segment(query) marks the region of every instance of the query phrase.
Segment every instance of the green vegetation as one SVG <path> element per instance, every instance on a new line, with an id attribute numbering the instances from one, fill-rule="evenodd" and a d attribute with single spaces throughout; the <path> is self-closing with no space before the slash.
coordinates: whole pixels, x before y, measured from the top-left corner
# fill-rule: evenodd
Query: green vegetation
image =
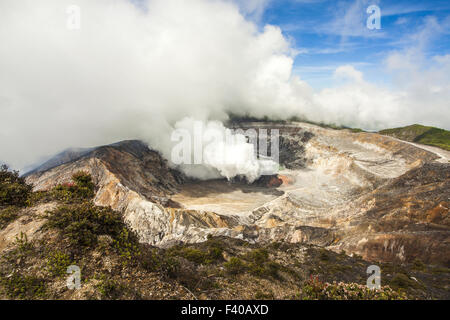
<path id="1" fill-rule="evenodd" d="M 24 178 L 20 177 L 18 171 L 11 171 L 5 164 L 0 167 L 0 229 L 2 229 L 18 217 L 21 209 L 25 207 L 31 207 L 40 202 L 59 201 L 67 203 L 80 203 L 88 201 L 94 197 L 95 193 L 95 186 L 90 175 L 81 171 L 74 174 L 72 178 L 73 182 L 59 185 L 49 191 L 32 192 L 32 186 L 27 184 Z"/>
<path id="2" fill-rule="evenodd" d="M 7 165 L 2 165 L 0 168 L 0 206 L 25 206 L 28 198 L 32 190 L 32 186 L 26 184 L 25 179 L 21 177 L 19 177 L 19 173 L 16 171 L 10 171 Z"/>
<path id="3" fill-rule="evenodd" d="M 127 264 L 132 261 L 132 259 L 140 256 L 141 252 L 139 248 L 137 236 L 131 232 L 123 225 L 119 224 L 119 226 L 122 226 L 122 230 L 116 237 L 115 233 L 115 229 L 111 227 L 109 235 L 113 238 L 113 245 L 123 262 L 123 264 Z M 118 215 L 117 213 L 114 214 Z"/>
<path id="4" fill-rule="evenodd" d="M 314 277 L 312 276 L 309 280 L 304 282 L 301 293 L 297 297 L 304 300 L 404 300 L 408 297 L 403 293 L 392 290 L 389 286 L 384 286 L 376 290 L 370 290 L 367 286 L 354 283 L 347 283 L 339 282 L 327 283 L 319 280 L 318 276 Z"/>
<path id="5" fill-rule="evenodd" d="M 78 204 L 61 206 L 47 215 L 48 220 L 45 226 L 49 228 L 56 228 L 74 244 L 84 247 L 92 247 L 96 245 L 98 240 L 98 235 L 109 235 L 116 239 L 120 238 L 125 227 L 120 215 L 109 208 L 96 206 L 89 202 Z"/>
<path id="6" fill-rule="evenodd" d="M 251 251 L 241 257 L 242 259 L 236 257 L 232 257 L 229 261 L 224 264 L 225 269 L 229 274 L 234 275 L 245 273 L 247 272 L 255 276 L 260 277 L 266 278 L 270 277 L 274 278 L 278 278 L 279 276 L 278 272 L 282 269 L 282 266 L 276 262 L 272 261 L 269 257 L 269 253 L 267 249 L 262 248 Z"/>
<path id="7" fill-rule="evenodd" d="M 24 206 L 51 201 L 53 209 L 44 216 L 46 220 L 37 237 L 28 238 L 25 233 L 20 233 L 13 244 L 0 255 L 0 298 L 25 299 L 56 299 L 73 297 L 91 299 L 192 298 L 212 298 L 269 299 L 280 298 L 280 291 L 284 294 L 281 298 L 320 299 L 405 299 L 404 292 L 422 297 L 428 288 L 429 273 L 438 280 L 448 276 L 448 269 L 431 267 L 418 260 L 408 267 L 391 266 L 391 270 L 380 264 L 383 271 L 383 281 L 398 292 L 386 287 L 378 291 L 370 291 L 365 288 L 367 262 L 361 258 L 355 259 L 343 253 L 337 254 L 322 248 L 282 242 L 267 244 L 253 244 L 240 240 L 223 237 L 216 238 L 210 237 L 204 243 L 176 245 L 166 250 L 139 243 L 137 235 L 127 227 L 121 214 L 107 207 L 100 207 L 93 204 L 95 187 L 90 176 L 82 172 L 73 176 L 73 183 L 58 186 L 46 192 L 30 192 Z M 65 283 L 67 266 L 72 265 L 80 266 L 82 278 L 82 290 L 74 292 L 66 288 Z M 19 215 L 27 216 L 27 210 L 16 204 L 2 207 L 0 211 L 0 223 L 7 224 Z M 320 276 L 323 281 L 306 280 L 311 274 Z M 438 297 L 443 296 L 443 289 L 436 287 Z M 416 272 L 426 272 L 426 276 L 420 277 Z"/>
<path id="8" fill-rule="evenodd" d="M 62 276 L 66 275 L 67 267 L 69 267 L 72 263 L 70 256 L 60 251 L 57 250 L 52 252 L 48 255 L 47 262 L 47 268 L 52 275 L 57 276 Z"/>
<path id="9" fill-rule="evenodd" d="M 27 235 L 22 232 L 15 239 L 15 248 L 7 253 L 9 254 L 2 256 L 2 262 L 6 264 L 8 271 L 4 272 L 3 268 L 0 268 L 0 285 L 4 292 L 9 298 L 16 299 L 43 299 L 47 297 L 47 288 L 45 280 L 40 276 L 23 272 L 19 269 L 27 268 L 26 263 L 27 259 L 34 254 L 35 248 L 32 243 L 28 241 Z"/>
<path id="10" fill-rule="evenodd" d="M 234 275 L 238 274 L 243 273 L 247 270 L 246 267 L 245 263 L 240 259 L 236 257 L 231 257 L 229 261 L 224 264 L 225 269 L 226 269 L 229 274 Z"/>
<path id="11" fill-rule="evenodd" d="M 18 213 L 20 209 L 20 208 L 14 206 L 10 206 L 3 209 L 0 209 L 0 230 L 7 226 L 10 222 L 14 220 L 18 217 Z"/>
<path id="12" fill-rule="evenodd" d="M 15 272 L 8 277 L 0 277 L 0 283 L 5 290 L 8 296 L 14 299 L 42 299 L 46 297 L 46 289 L 45 280 L 41 278 L 33 276 L 25 275 L 20 274 Z"/>
<path id="13" fill-rule="evenodd" d="M 428 145 L 439 147 L 446 150 L 450 150 L 450 131 L 433 127 L 418 125 L 420 124 L 414 124 L 414 125 L 403 127 L 383 130 L 379 132 L 381 134 L 391 136 L 402 140 Z"/>
<path id="14" fill-rule="evenodd" d="M 419 283 L 409 277 L 405 274 L 401 273 L 396 273 L 392 279 L 391 278 L 390 284 L 393 288 L 397 289 L 420 288 L 421 286 Z"/>
<path id="15" fill-rule="evenodd" d="M 123 294 L 126 289 L 126 287 L 119 282 L 113 279 L 108 279 L 108 276 L 104 274 L 103 273 L 100 277 L 99 282 L 96 286 L 96 287 L 99 291 L 102 299 L 112 300 L 119 299 Z"/>
<path id="16" fill-rule="evenodd" d="M 82 171 L 75 173 L 72 177 L 73 183 L 67 183 L 56 186 L 53 190 L 50 191 L 48 195 L 53 199 L 63 201 L 67 203 L 71 203 L 75 202 L 84 201 L 93 198 L 95 194 L 95 186 L 90 175 Z"/>
<path id="17" fill-rule="evenodd" d="M 198 249 L 179 246 L 176 246 L 169 249 L 169 254 L 173 256 L 178 256 L 183 257 L 188 260 L 198 264 L 202 264 L 206 265 L 215 263 L 224 259 L 222 255 L 223 249 L 219 247 L 215 246 L 208 248 L 208 251 L 203 251 Z"/>
<path id="18" fill-rule="evenodd" d="M 66 184 L 57 186 L 48 192 L 51 198 L 63 201 L 65 204 L 52 211 L 47 213 L 47 221 L 44 227 L 57 229 L 74 244 L 83 247 L 94 247 L 98 241 L 98 236 L 103 235 L 111 236 L 116 247 L 122 247 L 128 245 L 131 236 L 128 232 L 120 214 L 107 207 L 103 207 L 95 206 L 91 200 L 95 194 L 95 186 L 92 181 L 91 176 L 83 172 L 79 172 L 72 175 L 73 183 Z M 48 197 L 45 194 L 43 198 Z M 125 255 L 127 253 L 121 252 Z"/>
<path id="19" fill-rule="evenodd" d="M 17 235 L 15 240 L 16 248 L 16 249 L 19 254 L 25 254 L 31 250 L 33 249 L 33 247 L 32 243 L 29 242 L 28 239 L 27 235 L 25 233 L 21 232 L 18 237 Z"/>

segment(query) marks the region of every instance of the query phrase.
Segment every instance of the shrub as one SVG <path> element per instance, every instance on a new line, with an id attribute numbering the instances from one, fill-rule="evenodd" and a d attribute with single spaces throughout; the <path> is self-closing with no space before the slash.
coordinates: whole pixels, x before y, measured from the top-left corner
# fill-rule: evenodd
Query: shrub
<path id="1" fill-rule="evenodd" d="M 414 270 L 423 271 L 426 269 L 426 265 L 419 259 L 417 258 L 413 261 L 412 266 L 412 267 Z"/>
<path id="2" fill-rule="evenodd" d="M 11 276 L 5 277 L 1 277 L 0 282 L 5 290 L 8 297 L 15 299 L 34 299 L 45 298 L 46 294 L 46 289 L 45 280 L 34 276 L 22 275 L 15 271 Z"/>
<path id="3" fill-rule="evenodd" d="M 20 232 L 19 236 L 16 236 L 15 240 L 16 250 L 21 254 L 25 254 L 29 252 L 29 251 L 33 249 L 33 245 L 32 243 L 28 241 L 28 238 L 25 232 Z"/>
<path id="4" fill-rule="evenodd" d="M 257 249 L 247 253 L 246 258 L 251 261 L 257 264 L 262 264 L 269 260 L 269 254 L 267 250 L 265 249 Z"/>
<path id="5" fill-rule="evenodd" d="M 129 263 L 132 259 L 138 257 L 141 253 L 139 247 L 137 238 L 134 234 L 129 232 L 127 228 L 124 227 L 120 233 L 114 241 L 113 239 L 113 245 L 116 250 L 120 256 L 123 260 L 125 264 Z"/>
<path id="6" fill-rule="evenodd" d="M 419 288 L 422 286 L 414 280 L 409 278 L 406 274 L 400 273 L 396 273 L 392 279 L 391 278 L 390 285 L 395 288 L 404 289 L 415 288 Z"/>
<path id="7" fill-rule="evenodd" d="M 55 276 L 64 276 L 66 273 L 68 265 L 69 267 L 72 263 L 72 262 L 69 256 L 69 255 L 59 251 L 55 251 L 50 253 L 47 259 L 47 267 L 50 273 L 54 275 Z"/>
<path id="8" fill-rule="evenodd" d="M 20 177 L 18 171 L 10 171 L 7 165 L 2 165 L 0 168 L 0 206 L 7 206 L 11 205 L 18 206 L 25 206 L 28 198 L 32 190 L 32 186 L 27 184 L 26 183 L 24 178 Z"/>
<path id="9" fill-rule="evenodd" d="M 319 257 L 321 261 L 329 261 L 330 259 L 330 258 L 328 254 L 327 250 L 323 249 L 320 252 L 320 253 Z"/>
<path id="10" fill-rule="evenodd" d="M 164 255 L 162 255 L 157 263 L 157 270 L 161 272 L 164 277 L 171 278 L 176 278 L 180 269 L 180 265 L 179 261 L 174 258 L 175 257 Z"/>
<path id="11" fill-rule="evenodd" d="M 61 231 L 63 235 L 67 236 L 72 243 L 78 245 L 86 247 L 97 245 L 97 236 L 102 235 L 110 235 L 113 239 L 118 240 L 122 233 L 125 226 L 119 214 L 108 207 L 98 207 L 89 202 L 85 202 L 80 204 L 68 205 L 61 206 L 46 216 L 48 220 L 45 226 L 57 229 Z"/>
<path id="12" fill-rule="evenodd" d="M 249 260 L 246 266 L 250 273 L 257 276 L 262 277 L 269 277 L 278 278 L 278 272 L 282 266 L 274 261 L 270 261 L 268 251 L 265 249 L 257 249 L 250 252 L 245 255 L 245 259 Z"/>
<path id="13" fill-rule="evenodd" d="M 264 275 L 273 277 L 274 278 L 280 277 L 278 273 L 281 267 L 281 265 L 275 262 L 271 261 L 267 263 L 266 262 L 264 269 Z"/>
<path id="14" fill-rule="evenodd" d="M 7 226 L 10 222 L 14 220 L 18 217 L 18 213 L 19 209 L 18 207 L 11 206 L 3 209 L 0 209 L 0 229 L 2 229 Z"/>
<path id="15" fill-rule="evenodd" d="M 11 251 L 3 252 L 3 255 L 0 255 L 0 272 L 5 270 L 3 269 L 2 271 L 1 264 L 6 261 L 6 265 L 4 264 L 2 265 L 7 267 L 7 269 L 12 268 L 11 270 L 22 267 L 26 264 L 29 257 L 33 255 L 35 247 L 34 247 L 33 243 L 29 242 L 25 233 L 21 232 L 16 238 L 14 242 L 14 246 Z"/>
<path id="16" fill-rule="evenodd" d="M 218 246 L 213 242 L 209 243 L 209 241 L 206 243 L 210 246 L 207 251 L 203 251 L 198 249 L 187 247 L 183 247 L 177 246 L 170 249 L 169 253 L 174 256 L 180 256 L 188 260 L 197 264 L 201 264 L 206 265 L 215 263 L 223 259 L 223 251 L 222 247 Z"/>
<path id="17" fill-rule="evenodd" d="M 261 290 L 257 290 L 254 296 L 254 299 L 259 300 L 270 300 L 274 299 L 274 293 L 270 290 L 269 290 L 266 292 L 262 292 Z"/>
<path id="18" fill-rule="evenodd" d="M 407 299 L 406 295 L 401 292 L 397 292 L 386 286 L 381 287 L 380 289 L 372 290 L 366 286 L 355 283 L 346 283 L 340 282 L 326 283 L 321 281 L 316 277 L 311 276 L 311 278 L 303 284 L 302 291 L 300 297 L 305 300 L 402 300 Z"/>
<path id="19" fill-rule="evenodd" d="M 100 277 L 100 281 L 96 286 L 101 296 L 101 299 L 108 299 L 113 300 L 118 299 L 123 295 L 126 288 L 126 287 L 117 281 L 112 279 L 107 279 L 105 274 Z"/>
<path id="20" fill-rule="evenodd" d="M 228 262 L 224 263 L 224 266 L 226 270 L 229 274 L 235 275 L 246 271 L 246 267 L 243 261 L 240 259 L 236 257 L 232 257 Z"/>
<path id="21" fill-rule="evenodd" d="M 69 183 L 61 184 L 57 186 L 50 192 L 53 198 L 63 201 L 70 202 L 82 201 L 88 199 L 92 199 L 95 195 L 95 186 L 93 182 L 92 183 L 92 178 L 89 174 L 82 171 L 79 171 L 72 176 L 73 183 Z"/>

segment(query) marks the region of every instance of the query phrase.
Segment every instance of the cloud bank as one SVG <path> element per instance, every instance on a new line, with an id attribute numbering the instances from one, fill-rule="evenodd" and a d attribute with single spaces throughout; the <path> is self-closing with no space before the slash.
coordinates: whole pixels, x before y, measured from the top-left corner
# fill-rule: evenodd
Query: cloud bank
<path id="1" fill-rule="evenodd" d="M 253 1 L 244 7 L 240 1 L 214 0 L 159 0 L 141 1 L 139 6 L 125 0 L 19 0 L 1 0 L 0 5 L 0 111 L 0 159 L 18 169 L 70 146 L 92 146 L 134 138 L 142 139 L 169 157 L 171 148 L 170 135 L 177 122 L 187 117 L 203 121 L 226 119 L 229 112 L 282 119 L 298 115 L 313 120 L 375 129 L 418 122 L 449 128 L 450 56 L 435 57 L 431 67 L 413 61 L 420 53 L 403 52 L 393 53 L 386 62 L 399 82 L 393 90 L 379 87 L 364 80 L 364 75 L 351 66 L 342 66 L 334 72 L 341 85 L 318 92 L 291 72 L 296 51 L 278 27 L 267 25 L 261 31 L 248 15 L 259 16 L 267 1 Z M 66 9 L 70 5 L 78 5 L 81 10 L 81 29 L 68 30 Z"/>

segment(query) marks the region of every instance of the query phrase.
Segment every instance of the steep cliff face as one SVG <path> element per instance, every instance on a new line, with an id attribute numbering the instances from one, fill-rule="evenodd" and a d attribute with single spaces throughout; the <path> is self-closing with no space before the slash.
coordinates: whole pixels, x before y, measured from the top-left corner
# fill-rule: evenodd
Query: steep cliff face
<path id="1" fill-rule="evenodd" d="M 261 184 L 248 185 L 242 182 L 230 183 L 224 180 L 206 181 L 187 181 L 181 173 L 169 167 L 161 155 L 138 141 L 127 141 L 94 149 L 77 159 L 42 172 L 33 173 L 26 178 L 28 182 L 34 184 L 36 190 L 48 189 L 60 183 L 68 182 L 75 171 L 83 170 L 89 172 L 98 186 L 95 202 L 123 212 L 125 221 L 136 231 L 142 242 L 163 247 L 180 242 L 195 243 L 205 241 L 208 235 L 225 236 L 253 242 L 269 242 L 282 240 L 293 243 L 310 243 L 361 255 L 369 260 L 384 261 L 411 261 L 417 257 L 426 262 L 448 265 L 450 227 L 448 217 L 450 172 L 449 155 L 444 150 L 438 152 L 376 134 L 327 129 L 304 123 L 279 124 L 267 123 L 239 123 L 240 128 L 275 128 L 280 130 L 280 160 L 283 168 L 277 180 L 284 183 L 272 186 Z"/>
<path id="2" fill-rule="evenodd" d="M 230 230 L 236 223 L 233 218 L 220 216 L 213 212 L 179 209 L 178 204 L 170 199 L 171 195 L 177 193 L 185 178 L 181 173 L 168 167 L 167 163 L 158 152 L 151 150 L 143 143 L 139 141 L 126 141 L 96 148 L 89 153 L 74 161 L 60 165 L 46 171 L 33 173 L 27 176 L 27 182 L 34 185 L 34 191 L 47 190 L 59 184 L 69 183 L 74 172 L 82 171 L 89 172 L 98 188 L 94 202 L 102 206 L 109 206 L 116 210 L 123 212 L 125 220 L 138 234 L 142 242 L 157 245 L 173 244 L 178 241 L 196 242 L 205 240 L 209 232 L 203 230 L 216 230 L 223 229 L 217 233 L 237 238 L 238 234 Z"/>

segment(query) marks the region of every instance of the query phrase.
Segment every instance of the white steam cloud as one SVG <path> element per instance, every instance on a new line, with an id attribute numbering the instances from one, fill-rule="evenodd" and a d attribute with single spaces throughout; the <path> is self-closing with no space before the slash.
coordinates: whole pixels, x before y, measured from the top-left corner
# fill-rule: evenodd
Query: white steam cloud
<path id="1" fill-rule="evenodd" d="M 243 8 L 242 1 L 220 0 L 148 0 L 137 6 L 126 0 L 1 0 L 0 8 L 0 159 L 19 169 L 41 158 L 70 146 L 92 146 L 134 138 L 141 139 L 170 156 L 170 135 L 176 123 L 186 117 L 204 121 L 226 119 L 229 112 L 282 119 L 294 116 L 303 116 L 313 120 L 339 123 L 372 129 L 418 122 L 449 128 L 450 56 L 435 57 L 434 66 L 424 73 L 419 64 L 399 65 L 408 60 L 392 55 L 387 64 L 398 74 L 413 74 L 403 78 L 398 90 L 383 89 L 366 81 L 361 73 L 350 66 L 339 67 L 335 75 L 347 78 L 342 86 L 317 92 L 292 72 L 294 49 L 277 26 L 267 26 L 260 31 L 254 23 L 267 1 L 255 1 Z M 66 9 L 71 4 L 81 8 L 81 29 L 68 30 Z M 226 176 L 234 173 L 215 168 L 207 178 L 219 172 Z M 202 176 L 211 168 L 203 168 Z"/>
<path id="2" fill-rule="evenodd" d="M 278 161 L 279 154 L 277 149 L 272 149 L 269 156 L 268 150 L 257 150 L 257 139 L 265 140 L 267 146 L 267 131 L 263 136 L 259 136 L 256 130 L 249 132 L 251 141 L 247 141 L 247 136 L 242 132 L 231 130 L 218 121 L 209 121 L 204 123 L 191 118 L 186 118 L 176 123 L 171 140 L 177 144 L 171 148 L 171 154 L 167 156 L 189 176 L 205 179 L 224 177 L 228 179 L 238 176 L 245 176 L 248 182 L 253 182 L 263 174 L 276 174 L 279 166 Z M 277 133 L 271 132 L 269 139 L 273 141 L 278 141 Z"/>

